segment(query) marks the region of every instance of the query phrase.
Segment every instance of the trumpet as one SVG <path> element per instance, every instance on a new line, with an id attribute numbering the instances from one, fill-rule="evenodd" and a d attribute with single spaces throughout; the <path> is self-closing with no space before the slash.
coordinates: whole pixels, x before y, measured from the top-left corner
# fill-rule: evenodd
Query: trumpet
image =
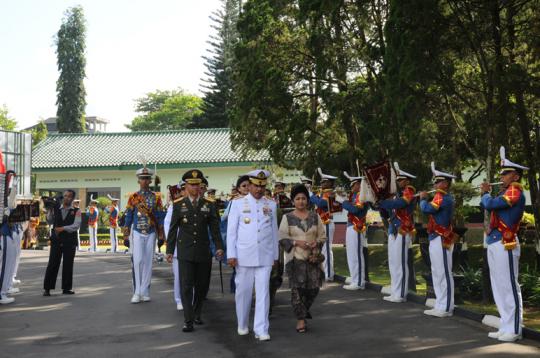
<path id="1" fill-rule="evenodd" d="M 492 182 L 494 183 L 489 183 L 490 186 L 494 186 L 503 184 L 503 182 Z M 431 194 L 436 192 L 438 190 L 431 190 L 426 192 L 429 194 Z M 474 186 L 473 189 L 478 189 L 482 186 L 480 185 L 476 185 L 478 186 Z M 418 193 L 413 196 L 415 197 L 419 197 L 420 195 L 420 193 Z"/>

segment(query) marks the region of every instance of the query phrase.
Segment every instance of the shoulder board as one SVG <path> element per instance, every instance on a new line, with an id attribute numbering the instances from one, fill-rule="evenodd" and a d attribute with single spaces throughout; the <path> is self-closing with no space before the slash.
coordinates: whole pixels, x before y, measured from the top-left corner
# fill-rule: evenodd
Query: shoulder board
<path id="1" fill-rule="evenodd" d="M 177 203 L 183 200 L 185 197 L 181 196 L 183 197 L 180 197 L 174 200 L 173 203 Z"/>
<path id="2" fill-rule="evenodd" d="M 412 185 L 408 185 L 405 187 L 413 191 L 413 192 L 417 192 L 416 191 L 415 187 L 411 186 Z"/>
<path id="3" fill-rule="evenodd" d="M 207 198 L 209 197 L 204 197 L 203 199 L 207 202 L 211 203 L 215 203 L 215 199 Z"/>
<path id="4" fill-rule="evenodd" d="M 516 204 L 519 200 L 521 196 L 522 190 L 522 186 L 518 183 L 511 183 L 505 191 L 502 197 L 508 204 L 510 206 L 512 206 Z"/>

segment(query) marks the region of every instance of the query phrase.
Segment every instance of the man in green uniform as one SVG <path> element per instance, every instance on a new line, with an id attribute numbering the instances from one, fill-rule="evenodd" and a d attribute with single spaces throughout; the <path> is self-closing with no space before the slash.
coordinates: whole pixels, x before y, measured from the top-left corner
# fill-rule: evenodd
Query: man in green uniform
<path id="1" fill-rule="evenodd" d="M 216 256 L 219 260 L 223 255 L 223 246 L 220 231 L 220 219 L 215 204 L 200 195 L 200 185 L 203 181 L 204 176 L 200 170 L 195 169 L 187 171 L 181 179 L 186 183 L 186 195 L 180 200 L 174 203 L 170 227 L 167 239 L 167 261 L 172 263 L 175 245 L 177 245 L 178 262 L 181 279 L 181 297 L 184 308 L 184 332 L 193 332 L 193 323 L 202 325 L 201 314 L 204 296 L 209 284 L 209 273 L 211 269 L 212 261 L 210 246 L 210 236 L 214 242 L 216 249 Z"/>

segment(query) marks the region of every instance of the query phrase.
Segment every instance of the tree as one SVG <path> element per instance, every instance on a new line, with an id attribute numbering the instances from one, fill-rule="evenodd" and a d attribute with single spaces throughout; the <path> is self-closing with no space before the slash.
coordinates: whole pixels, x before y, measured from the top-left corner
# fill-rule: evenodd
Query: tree
<path id="1" fill-rule="evenodd" d="M 125 126 L 132 131 L 167 130 L 174 130 L 186 128 L 195 121 L 202 113 L 202 99 L 194 95 L 189 94 L 180 89 L 169 91 L 162 91 L 158 90 L 148 93 L 144 96 L 135 100 L 136 104 L 135 111 L 141 114 L 130 123 Z"/>
<path id="2" fill-rule="evenodd" d="M 189 127 L 206 128 L 219 128 L 228 126 L 231 101 L 231 93 L 233 85 L 232 73 L 234 60 L 234 47 L 238 40 L 238 34 L 236 26 L 240 9 L 239 0 L 222 0 L 222 9 L 214 12 L 210 18 L 214 24 L 210 27 L 217 31 L 217 35 L 212 35 L 207 43 L 210 45 L 209 56 L 204 56 L 207 78 L 203 80 L 204 95 L 202 108 L 203 112 L 202 116 Z"/>
<path id="3" fill-rule="evenodd" d="M 85 56 L 85 49 L 86 25 L 82 7 L 78 6 L 67 9 L 60 28 L 56 36 L 56 42 L 57 66 L 60 73 L 57 83 L 57 124 L 59 132 L 64 133 L 77 133 L 85 131 L 85 123 L 84 118 L 86 102 L 85 98 L 86 94 L 84 84 L 86 59 Z"/>
<path id="4" fill-rule="evenodd" d="M 4 105 L 0 108 L 0 130 L 12 131 L 15 130 L 15 129 L 17 125 L 17 121 L 9 116 L 8 112 L 8 108 Z"/>
<path id="5" fill-rule="evenodd" d="M 32 145 L 35 146 L 41 142 L 47 137 L 48 133 L 47 127 L 43 120 L 42 120 L 31 130 L 32 140 Z"/>

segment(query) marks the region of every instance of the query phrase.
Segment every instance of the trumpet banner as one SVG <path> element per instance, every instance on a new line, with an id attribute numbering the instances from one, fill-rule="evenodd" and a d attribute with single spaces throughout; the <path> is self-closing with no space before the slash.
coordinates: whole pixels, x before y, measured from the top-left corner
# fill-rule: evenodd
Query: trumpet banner
<path id="1" fill-rule="evenodd" d="M 360 200 L 363 202 L 372 202 L 372 203 L 392 197 L 397 191 L 396 178 L 396 174 L 390 162 L 387 161 L 364 167 L 365 180 L 362 181 L 360 191 Z"/>

